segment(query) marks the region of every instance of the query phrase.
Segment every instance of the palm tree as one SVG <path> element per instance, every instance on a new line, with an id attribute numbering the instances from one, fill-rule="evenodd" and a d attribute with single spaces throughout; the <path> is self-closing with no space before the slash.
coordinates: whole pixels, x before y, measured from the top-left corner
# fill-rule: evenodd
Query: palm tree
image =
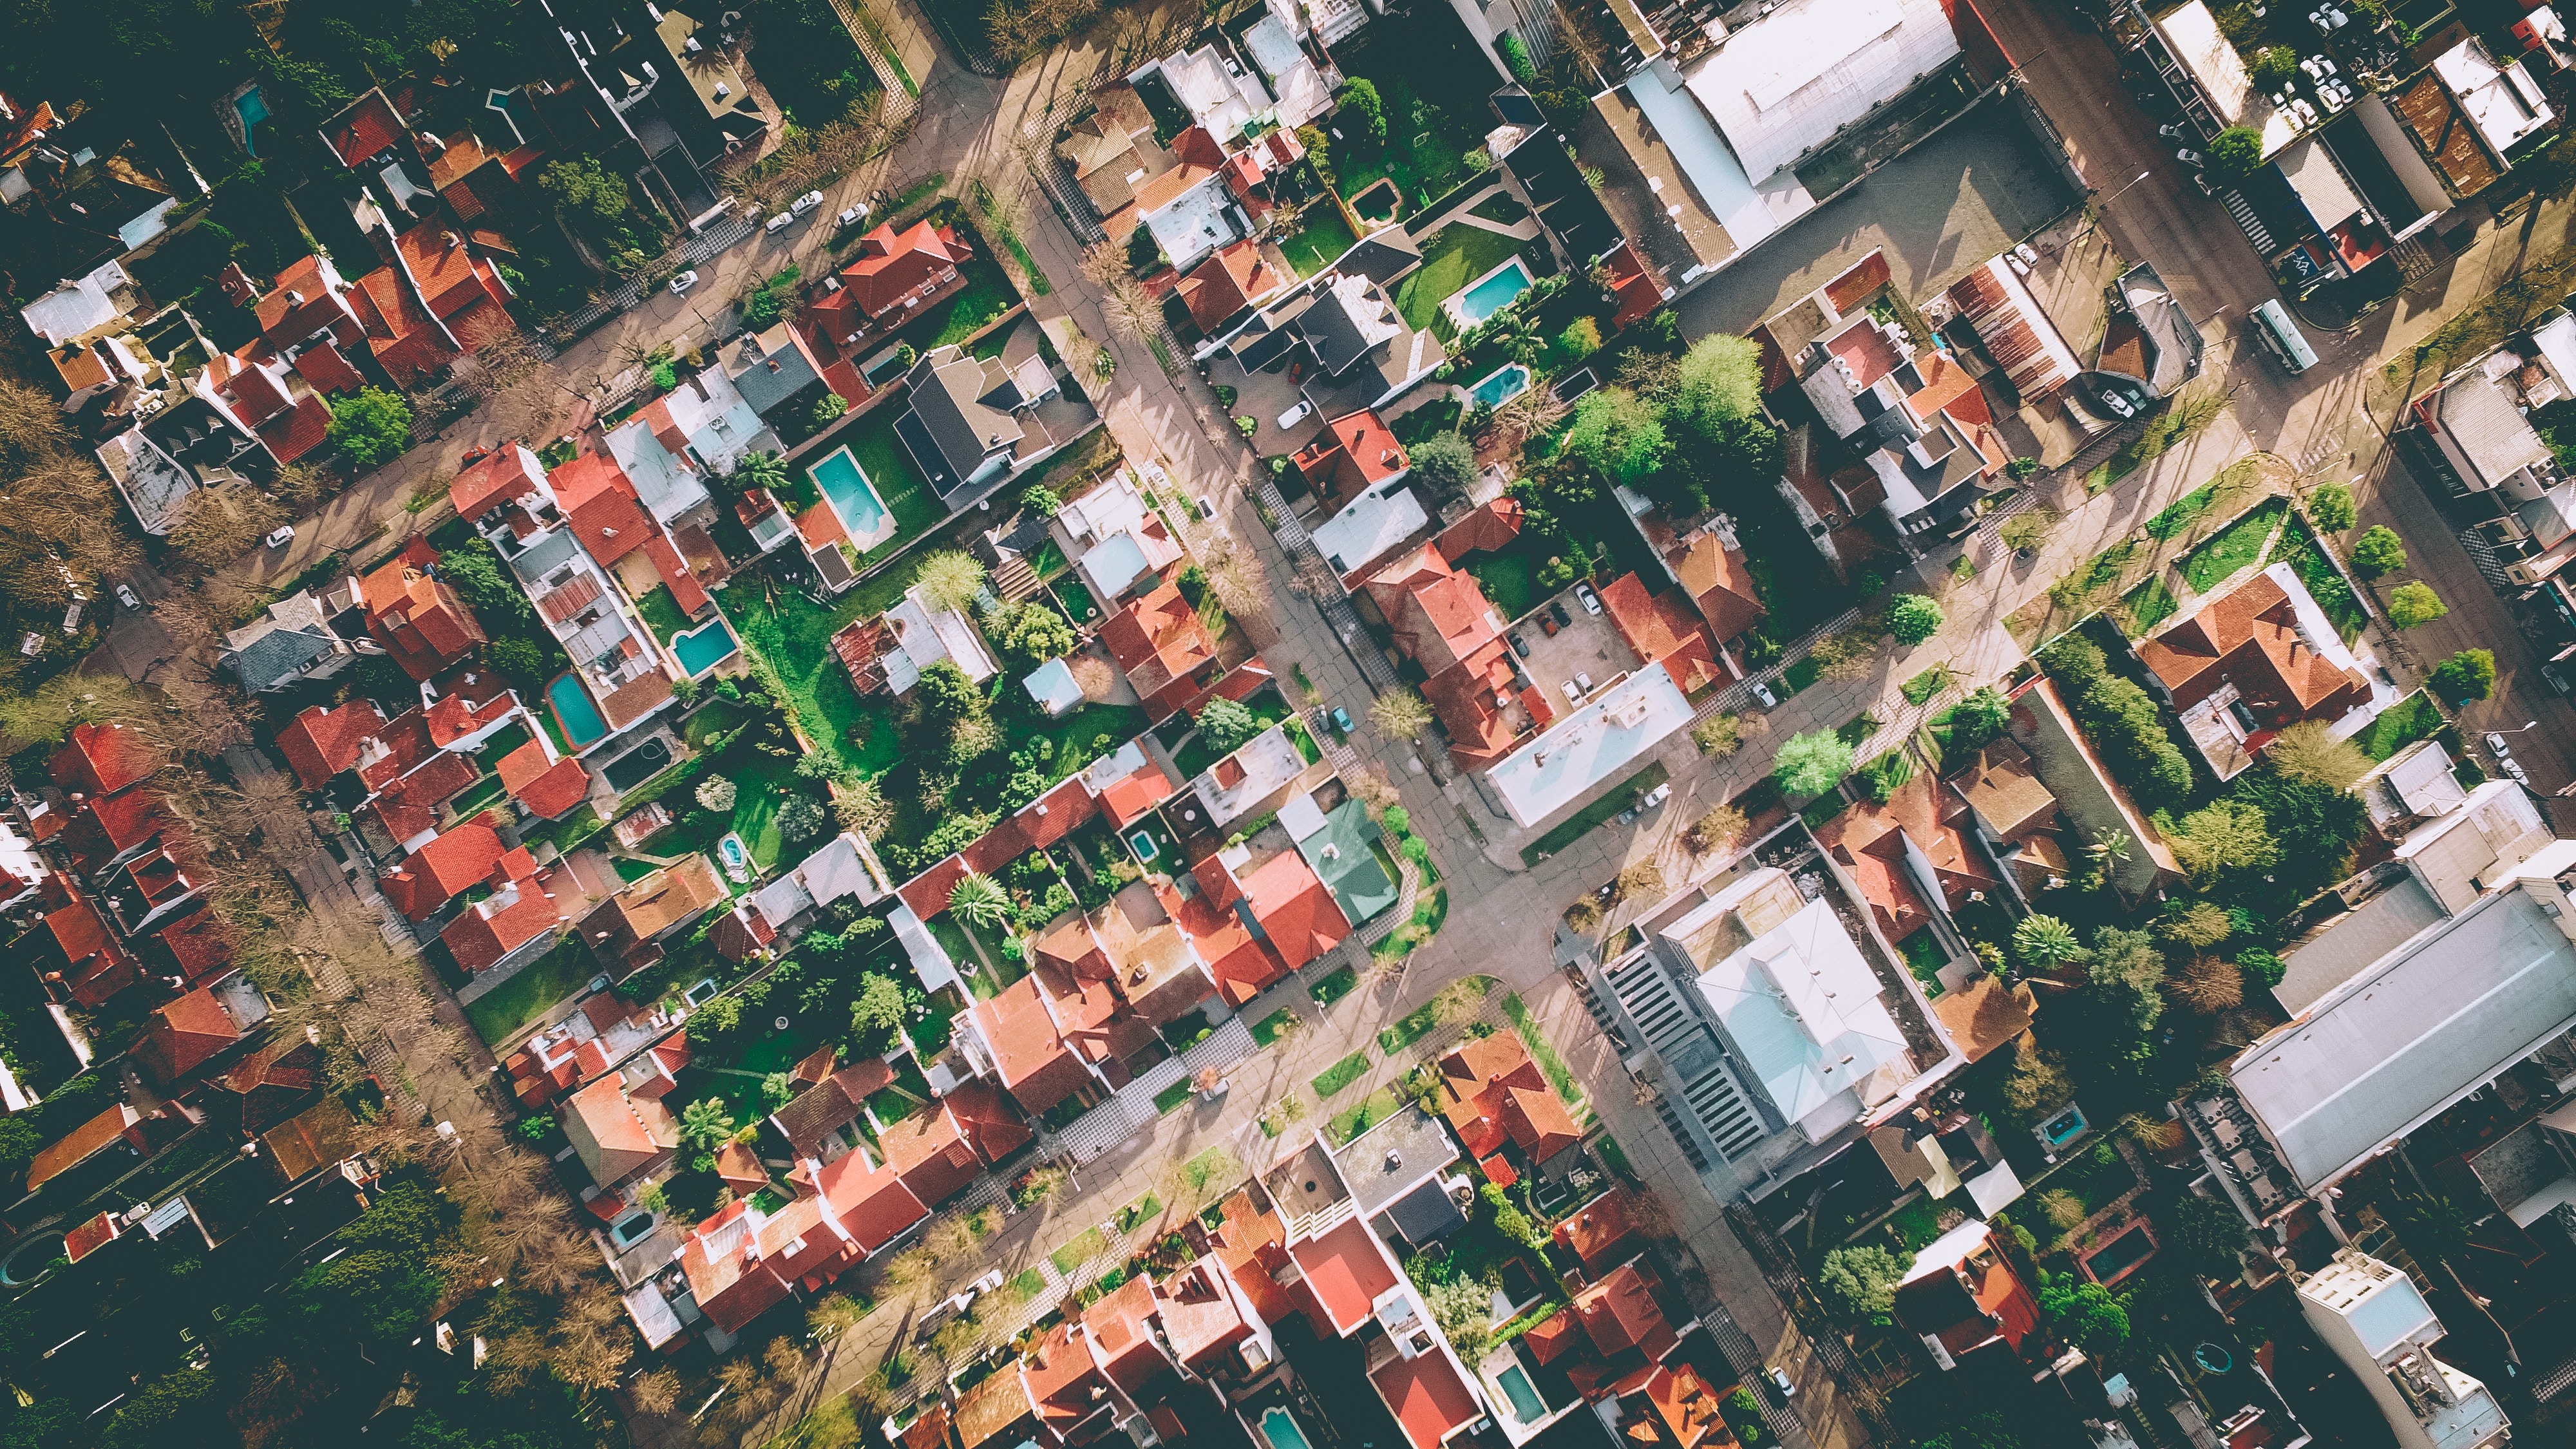
<path id="1" fill-rule="evenodd" d="M 949 909 L 968 924 L 989 929 L 1002 923 L 1009 913 L 1010 905 L 1006 892 L 991 876 L 977 872 L 968 872 L 952 888 L 948 903 Z"/>
<path id="2" fill-rule="evenodd" d="M 2080 954 L 2082 949 L 2072 929 L 2062 919 L 2047 915 L 2033 915 L 2023 920 L 2014 930 L 2012 941 L 2015 953 L 2039 971 L 2048 971 Z"/>
<path id="3" fill-rule="evenodd" d="M 731 479 L 737 486 L 746 490 L 753 488 L 774 489 L 784 486 L 788 477 L 781 457 L 777 452 L 763 450 L 749 453 L 736 466 Z"/>

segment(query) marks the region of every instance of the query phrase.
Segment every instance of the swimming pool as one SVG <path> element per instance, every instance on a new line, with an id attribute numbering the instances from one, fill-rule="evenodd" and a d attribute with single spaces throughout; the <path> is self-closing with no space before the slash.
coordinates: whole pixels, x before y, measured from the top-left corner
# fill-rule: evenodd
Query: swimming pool
<path id="1" fill-rule="evenodd" d="M 1310 1442 L 1295 1418 L 1287 1409 L 1274 1405 L 1264 1411 L 1259 1422 L 1263 1437 L 1273 1449 L 1311 1449 Z"/>
<path id="2" fill-rule="evenodd" d="M 576 749 L 584 748 L 605 736 L 608 728 L 586 689 L 572 673 L 566 673 L 557 677 L 547 688 L 547 696 L 558 724 L 568 742 Z"/>
<path id="3" fill-rule="evenodd" d="M 1150 833 L 1140 829 L 1131 834 L 1130 841 L 1141 863 L 1149 863 L 1156 859 L 1159 852 L 1157 844 Z"/>
<path id="4" fill-rule="evenodd" d="M 728 833 L 718 843 L 717 851 L 720 861 L 728 875 L 738 882 L 748 880 L 749 861 L 746 847 L 738 833 Z"/>
<path id="5" fill-rule="evenodd" d="M 1508 1399 L 1514 1416 L 1524 1425 L 1534 1423 L 1546 1415 L 1545 1403 L 1536 1392 L 1525 1371 L 1517 1363 L 1505 1368 L 1494 1377 Z"/>
<path id="6" fill-rule="evenodd" d="M 243 124 L 245 150 L 256 156 L 256 150 L 252 142 L 252 133 L 257 123 L 267 120 L 271 114 L 258 87 L 254 85 L 235 96 L 233 104 Z"/>
<path id="7" fill-rule="evenodd" d="M 697 678 L 737 652 L 737 644 L 722 618 L 718 617 L 694 632 L 675 635 L 670 642 L 670 647 L 690 678 Z"/>
<path id="8" fill-rule="evenodd" d="M 854 544 L 864 549 L 877 542 L 887 524 L 886 508 L 847 446 L 843 446 L 812 464 L 808 470 Z"/>
<path id="9" fill-rule="evenodd" d="M 1459 321 L 1468 325 L 1481 323 L 1516 298 L 1531 285 L 1531 277 L 1521 258 L 1515 257 L 1465 290 L 1453 300 Z"/>
<path id="10" fill-rule="evenodd" d="M 1513 363 L 1494 371 L 1468 390 L 1473 403 L 1490 408 L 1495 407 L 1529 388 L 1532 375 L 1524 365 Z"/>

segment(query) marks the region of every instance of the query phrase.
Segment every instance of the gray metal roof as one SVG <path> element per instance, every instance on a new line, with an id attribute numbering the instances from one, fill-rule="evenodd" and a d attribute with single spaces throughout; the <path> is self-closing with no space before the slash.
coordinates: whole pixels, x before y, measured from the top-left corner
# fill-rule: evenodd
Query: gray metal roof
<path id="1" fill-rule="evenodd" d="M 2480 476 L 2476 481 L 2492 487 L 2520 470 L 2548 461 L 2550 452 L 2501 386 L 2483 373 L 2473 371 L 2448 383 L 2438 396 L 2438 409 L 2442 427 Z"/>
<path id="2" fill-rule="evenodd" d="M 297 677 L 340 647 L 337 638 L 325 630 L 280 627 L 270 628 L 230 653 L 226 661 L 249 692 L 261 692 Z"/>
<path id="3" fill-rule="evenodd" d="M 943 459 L 959 479 L 970 478 L 993 451 L 1014 445 L 1024 433 L 1013 415 L 979 401 L 1001 382 L 999 365 L 967 356 L 962 350 L 951 345 L 924 355 L 910 375 L 912 411 Z"/>

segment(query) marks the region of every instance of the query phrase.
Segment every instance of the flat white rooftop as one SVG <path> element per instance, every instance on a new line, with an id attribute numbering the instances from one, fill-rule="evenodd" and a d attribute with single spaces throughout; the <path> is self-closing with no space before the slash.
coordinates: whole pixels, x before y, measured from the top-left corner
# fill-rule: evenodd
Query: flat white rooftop
<path id="1" fill-rule="evenodd" d="M 1411 487 L 1400 482 L 1368 491 L 1311 532 L 1317 550 L 1344 576 L 1360 571 L 1429 523 L 1429 518 Z"/>
<path id="2" fill-rule="evenodd" d="M 1662 664 L 1655 664 L 1631 675 L 1579 710 L 1574 711 L 1488 771 L 1486 779 L 1499 792 L 1516 823 L 1529 829 L 1574 803 L 1691 722 L 1691 707 Z"/>
<path id="3" fill-rule="evenodd" d="M 1941 0 L 1793 0 L 1727 37 L 1717 49 L 1685 72 L 1686 85 L 1713 119 L 1752 179 L 1765 179 L 1959 55 L 1961 48 Z"/>

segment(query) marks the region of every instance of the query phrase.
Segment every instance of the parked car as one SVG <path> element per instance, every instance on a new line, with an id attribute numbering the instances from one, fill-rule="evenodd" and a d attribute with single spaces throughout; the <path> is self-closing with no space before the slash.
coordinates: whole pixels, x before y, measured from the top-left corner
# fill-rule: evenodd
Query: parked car
<path id="1" fill-rule="evenodd" d="M 1784 1398 L 1794 1398 L 1798 1390 L 1789 1375 L 1782 1369 L 1776 1366 L 1766 1366 L 1765 1375 Z"/>
<path id="2" fill-rule="evenodd" d="M 1588 696 L 1593 690 L 1594 686 L 1587 673 L 1579 672 L 1574 679 L 1575 684 L 1583 695 Z"/>
<path id="3" fill-rule="evenodd" d="M 684 295 L 697 284 L 700 276 L 695 269 L 683 271 L 672 277 L 668 285 L 672 295 Z"/>
<path id="4" fill-rule="evenodd" d="M 116 587 L 116 594 L 120 602 L 129 610 L 140 611 L 143 607 L 142 601 L 129 584 L 119 583 Z"/>
<path id="5" fill-rule="evenodd" d="M 818 190 L 812 190 L 798 197 L 792 202 L 788 212 L 792 216 L 800 218 L 819 208 L 824 202 L 823 193 Z"/>
<path id="6" fill-rule="evenodd" d="M 1340 734 L 1347 736 L 1354 732 L 1354 724 L 1346 709 L 1336 706 L 1329 713 L 1334 727 Z"/>
<path id="7" fill-rule="evenodd" d="M 1579 703 L 1583 694 L 1574 679 L 1567 679 L 1561 683 L 1561 689 L 1569 703 Z"/>
<path id="8" fill-rule="evenodd" d="M 1520 632 L 1516 630 L 1507 635 L 1508 641 L 1514 652 L 1524 659 L 1529 658 L 1529 648 Z"/>
<path id="9" fill-rule="evenodd" d="M 265 546 L 272 548 L 280 548 L 291 542 L 295 536 L 295 529 L 293 525 L 284 525 L 267 535 L 264 541 Z"/>
<path id="10" fill-rule="evenodd" d="M 1603 605 L 1598 595 L 1588 583 L 1577 583 L 1574 592 L 1588 614 L 1597 617 L 1603 613 Z"/>
<path id="11" fill-rule="evenodd" d="M 764 223 L 763 228 L 764 233 L 775 234 L 793 223 L 796 218 L 791 212 L 781 212 Z"/>
<path id="12" fill-rule="evenodd" d="M 1551 603 L 1549 607 L 1549 614 L 1560 627 L 1569 627 L 1571 623 L 1571 616 L 1561 599 Z"/>
<path id="13" fill-rule="evenodd" d="M 1765 711 L 1776 708 L 1780 700 L 1766 681 L 1756 681 L 1749 686 L 1751 695 Z"/>
<path id="14" fill-rule="evenodd" d="M 1548 614 L 1543 613 L 1538 616 L 1538 621 L 1545 635 L 1552 638 L 1558 631 L 1560 627 L 1555 618 Z"/>
<path id="15" fill-rule="evenodd" d="M 1203 520 L 1212 520 L 1214 515 L 1214 506 L 1211 499 L 1206 495 L 1201 495 L 1196 498 L 1195 503 L 1199 517 Z"/>
<path id="16" fill-rule="evenodd" d="M 864 203 L 846 209 L 836 215 L 835 226 L 846 229 L 857 225 L 868 218 L 872 209 Z"/>
<path id="17" fill-rule="evenodd" d="M 1277 419 L 1277 427 L 1283 432 L 1293 427 L 1314 411 L 1312 402 L 1301 400 L 1279 415 Z"/>

